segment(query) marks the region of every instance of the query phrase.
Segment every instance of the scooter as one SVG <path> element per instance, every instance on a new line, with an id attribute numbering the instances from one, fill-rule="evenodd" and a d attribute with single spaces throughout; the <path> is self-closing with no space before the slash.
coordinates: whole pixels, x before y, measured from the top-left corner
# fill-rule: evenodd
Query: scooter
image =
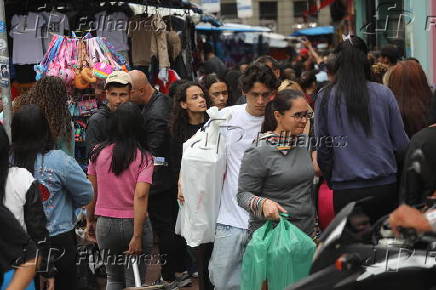
<path id="1" fill-rule="evenodd" d="M 363 215 L 356 213 L 356 203 L 352 202 L 342 209 L 320 237 L 320 243 L 317 249 L 309 276 L 291 286 L 286 290 L 327 289 L 339 289 L 343 290 L 354 289 L 393 289 L 397 290 L 406 289 L 436 289 L 436 236 L 429 234 L 417 235 L 415 231 L 410 229 L 400 229 L 401 237 L 395 237 L 387 223 L 387 216 L 382 218 L 367 230 L 356 231 L 356 225 L 362 222 Z"/>

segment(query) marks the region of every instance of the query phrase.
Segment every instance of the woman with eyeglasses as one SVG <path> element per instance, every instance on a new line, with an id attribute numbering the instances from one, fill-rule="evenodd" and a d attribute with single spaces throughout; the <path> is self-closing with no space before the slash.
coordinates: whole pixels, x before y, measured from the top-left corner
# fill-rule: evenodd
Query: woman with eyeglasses
<path id="1" fill-rule="evenodd" d="M 298 141 L 309 119 L 314 115 L 308 108 L 307 101 L 302 93 L 294 90 L 284 90 L 279 92 L 275 98 L 267 104 L 264 122 L 262 126 L 262 134 L 256 142 L 244 154 L 239 175 L 238 194 L 238 205 L 250 213 L 249 230 L 250 239 L 253 232 L 262 226 L 266 220 L 279 220 L 281 213 L 290 213 L 289 220 L 308 235 L 313 235 L 315 211 L 312 200 L 311 191 L 314 174 L 310 152 L 305 145 Z"/>

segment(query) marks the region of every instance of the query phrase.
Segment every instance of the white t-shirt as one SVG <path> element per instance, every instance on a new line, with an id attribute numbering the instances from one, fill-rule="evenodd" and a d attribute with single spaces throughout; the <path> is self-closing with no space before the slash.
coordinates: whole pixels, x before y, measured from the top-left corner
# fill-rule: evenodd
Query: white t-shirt
<path id="1" fill-rule="evenodd" d="M 13 39 L 13 63 L 20 65 L 33 64 L 40 63 L 43 57 L 43 48 L 41 38 L 41 28 L 46 22 L 41 14 L 30 12 L 26 15 L 13 15 L 11 22 L 11 28 L 10 35 Z"/>
<path id="2" fill-rule="evenodd" d="M 116 52 L 125 51 L 129 49 L 128 43 L 127 30 L 129 18 L 124 12 L 115 12 L 111 14 L 107 15 L 105 11 L 95 14 L 95 20 L 97 24 L 97 37 L 105 37 L 112 44 Z"/>
<path id="3" fill-rule="evenodd" d="M 9 169 L 8 177 L 6 181 L 5 193 L 4 200 L 4 206 L 8 208 L 19 222 L 25 231 L 26 229 L 25 221 L 24 218 L 24 206 L 26 202 L 26 196 L 27 192 L 34 181 L 34 179 L 32 175 L 27 169 L 15 167 Z"/>
<path id="4" fill-rule="evenodd" d="M 68 17 L 64 14 L 57 12 L 43 12 L 40 14 L 44 17 L 45 24 L 42 28 L 42 33 L 43 49 L 44 53 L 46 52 L 53 36 L 53 34 L 64 35 L 65 30 L 70 30 L 69 26 Z"/>
<path id="5" fill-rule="evenodd" d="M 246 110 L 247 104 L 231 106 L 223 109 L 223 111 L 229 110 L 232 116 L 228 123 L 226 123 L 227 126 L 240 127 L 240 129 L 222 129 L 222 134 L 226 136 L 227 166 L 227 170 L 223 188 L 219 213 L 217 223 L 231 226 L 243 229 L 248 229 L 249 213 L 239 206 L 237 200 L 238 182 L 239 172 L 244 153 L 253 143 L 259 135 L 264 117 L 256 117 L 249 114 Z"/>

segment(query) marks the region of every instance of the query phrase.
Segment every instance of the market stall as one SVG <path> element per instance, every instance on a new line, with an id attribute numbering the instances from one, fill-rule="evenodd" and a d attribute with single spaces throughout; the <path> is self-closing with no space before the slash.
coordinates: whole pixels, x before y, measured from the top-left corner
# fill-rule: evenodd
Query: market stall
<path id="1" fill-rule="evenodd" d="M 36 81 L 44 76 L 56 76 L 62 78 L 68 87 L 70 102 L 70 110 L 74 123 L 76 147 L 76 158 L 84 164 L 86 160 L 84 146 L 87 118 L 95 112 L 102 100 L 104 80 L 112 71 L 136 69 L 146 73 L 151 83 L 161 91 L 166 93 L 171 82 L 178 78 L 193 79 L 192 56 L 195 48 L 194 35 L 195 31 L 192 17 L 201 11 L 194 5 L 186 1 L 177 0 L 161 1 L 131 1 L 127 2 L 101 1 L 25 1 L 7 0 L 5 5 L 9 50 L 9 58 L 1 59 L 9 68 L 8 73 L 13 89 L 12 99 L 22 94 Z"/>

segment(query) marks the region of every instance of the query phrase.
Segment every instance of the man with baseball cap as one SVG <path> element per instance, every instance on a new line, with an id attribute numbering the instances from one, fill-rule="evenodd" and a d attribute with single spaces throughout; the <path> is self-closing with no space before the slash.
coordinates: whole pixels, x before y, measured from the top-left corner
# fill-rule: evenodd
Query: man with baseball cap
<path id="1" fill-rule="evenodd" d="M 130 100 L 130 98 L 132 87 L 132 81 L 130 76 L 127 72 L 121 71 L 114 71 L 106 78 L 105 87 L 105 92 L 107 101 L 107 105 L 102 105 L 96 113 L 92 115 L 88 121 L 88 124 L 86 132 L 86 143 L 87 155 L 94 147 L 94 146 L 104 141 L 107 138 L 106 127 L 107 120 L 111 112 L 115 111 L 118 107 L 120 105 Z"/>

